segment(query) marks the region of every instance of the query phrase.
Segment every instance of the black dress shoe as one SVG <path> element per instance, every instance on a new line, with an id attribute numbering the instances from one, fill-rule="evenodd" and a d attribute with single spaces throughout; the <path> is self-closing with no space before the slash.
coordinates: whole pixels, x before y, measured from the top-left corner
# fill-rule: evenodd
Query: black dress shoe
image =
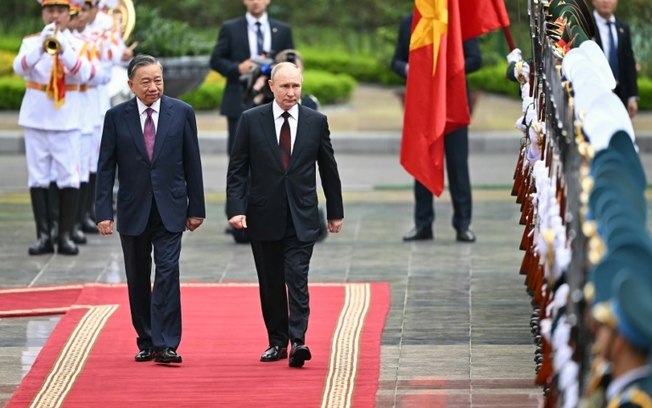
<path id="1" fill-rule="evenodd" d="M 179 355 L 172 349 L 168 347 L 155 353 L 155 358 L 154 358 L 157 363 L 181 363 L 183 358 Z"/>
<path id="2" fill-rule="evenodd" d="M 260 360 L 262 362 L 271 362 L 276 361 L 287 358 L 287 348 L 280 346 L 271 346 L 261 355 Z"/>
<path id="3" fill-rule="evenodd" d="M 304 362 L 311 359 L 311 353 L 309 349 L 306 345 L 302 344 L 294 343 L 291 350 L 289 361 L 289 367 L 299 368 L 304 366 Z"/>
<path id="4" fill-rule="evenodd" d="M 100 233 L 97 227 L 95 222 L 91 219 L 88 213 L 86 213 L 81 223 L 81 228 L 84 233 L 96 234 Z"/>
<path id="5" fill-rule="evenodd" d="M 152 349 L 143 349 L 138 352 L 134 357 L 135 361 L 139 362 L 143 362 L 150 361 L 154 359 L 154 353 Z"/>
<path id="6" fill-rule="evenodd" d="M 476 241 L 476 237 L 474 233 L 469 229 L 464 229 L 466 230 L 458 230 L 456 236 L 456 240 L 459 242 L 464 242 L 471 243 Z"/>
<path id="7" fill-rule="evenodd" d="M 71 236 L 72 241 L 76 244 L 85 244 L 87 243 L 87 239 L 83 231 L 82 232 L 81 224 L 75 224 L 72 231 Z"/>
<path id="8" fill-rule="evenodd" d="M 420 228 L 416 228 L 416 227 L 411 230 L 405 235 L 403 237 L 403 241 L 429 240 L 433 240 L 433 232 L 431 227 Z"/>
<path id="9" fill-rule="evenodd" d="M 54 247 L 52 241 L 49 237 L 42 236 L 31 246 L 29 247 L 28 251 L 29 255 L 39 255 L 51 253 L 54 253 Z"/>

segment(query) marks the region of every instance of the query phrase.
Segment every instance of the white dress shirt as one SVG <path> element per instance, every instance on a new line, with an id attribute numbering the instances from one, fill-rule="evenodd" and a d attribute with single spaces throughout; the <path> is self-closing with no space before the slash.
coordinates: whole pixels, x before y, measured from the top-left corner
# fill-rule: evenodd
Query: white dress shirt
<path id="1" fill-rule="evenodd" d="M 271 31 L 267 14 L 266 12 L 258 19 L 257 19 L 247 11 L 245 16 L 247 21 L 249 46 L 251 59 L 252 58 L 260 57 L 257 53 L 257 29 L 256 22 L 260 22 L 263 35 L 263 51 L 267 53 L 271 52 Z"/>
<path id="2" fill-rule="evenodd" d="M 140 99 L 136 98 L 140 117 L 141 130 L 143 130 L 144 135 L 144 127 L 147 117 L 146 108 L 153 108 L 152 116 L 151 114 L 154 125 L 156 131 L 158 128 L 158 120 L 160 108 L 160 98 L 150 106 L 145 105 Z"/>
<path id="3" fill-rule="evenodd" d="M 290 115 L 288 118 L 288 122 L 290 127 L 291 143 L 291 152 L 293 151 L 293 147 L 295 142 L 298 122 L 298 117 L 299 111 L 298 104 L 296 104 L 288 111 Z M 276 135 L 277 139 L 277 143 L 280 142 L 280 134 L 281 128 L 284 122 L 283 113 L 284 111 L 275 100 L 272 104 L 273 110 L 273 114 L 275 122 Z"/>

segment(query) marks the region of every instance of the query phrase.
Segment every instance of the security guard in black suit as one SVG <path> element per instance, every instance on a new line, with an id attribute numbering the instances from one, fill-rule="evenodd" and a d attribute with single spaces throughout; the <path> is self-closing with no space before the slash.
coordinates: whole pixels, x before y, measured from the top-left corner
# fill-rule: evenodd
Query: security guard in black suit
<path id="1" fill-rule="evenodd" d="M 618 0 L 593 0 L 594 9 L 593 16 L 595 27 L 595 42 L 603 49 L 612 69 L 617 85 L 614 91 L 619 97 L 627 108 L 630 117 L 634 117 L 638 110 L 638 95 L 636 63 L 632 47 L 630 28 L 627 24 L 614 16 Z"/>
<path id="2" fill-rule="evenodd" d="M 211 55 L 210 64 L 211 68 L 221 74 L 227 80 L 220 109 L 220 113 L 228 118 L 228 139 L 227 152 L 230 154 L 239 118 L 244 109 L 241 85 L 239 80 L 241 75 L 249 72 L 255 68 L 255 63 L 252 59 L 263 56 L 272 57 L 279 51 L 294 48 L 292 33 L 290 26 L 277 20 L 268 18 L 266 9 L 271 0 L 242 0 L 247 10 L 245 15 L 224 22 L 220 31 L 216 45 Z"/>
<path id="3" fill-rule="evenodd" d="M 476 236 L 470 228 L 472 211 L 472 201 L 470 180 L 468 166 L 468 127 L 462 127 L 445 135 L 444 141 L 446 168 L 454 211 L 452 223 L 456 231 L 456 240 L 460 242 L 475 242 Z M 415 201 L 414 228 L 403 237 L 403 241 L 424 240 L 433 239 L 432 224 L 435 218 L 433 194 L 415 179 L 414 189 Z M 412 19 L 412 13 L 401 19 L 396 47 L 391 63 L 391 68 L 402 77 L 406 78 L 409 70 L 408 60 Z M 481 67 L 482 61 L 478 39 L 471 39 L 464 42 L 465 70 L 467 74 L 477 71 Z"/>

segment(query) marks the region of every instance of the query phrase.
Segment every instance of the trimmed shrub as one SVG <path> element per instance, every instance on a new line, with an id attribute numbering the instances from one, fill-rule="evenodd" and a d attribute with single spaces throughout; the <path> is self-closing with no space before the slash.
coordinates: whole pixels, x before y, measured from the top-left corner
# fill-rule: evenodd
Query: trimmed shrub
<path id="1" fill-rule="evenodd" d="M 179 98 L 192 106 L 196 110 L 212 110 L 217 109 L 220 105 L 224 88 L 224 83 L 215 83 L 205 82 L 194 90 L 180 96 Z"/>
<path id="2" fill-rule="evenodd" d="M 306 70 L 304 74 L 304 85 L 303 89 L 305 93 L 309 93 L 316 97 L 322 105 L 345 102 L 349 100 L 357 82 L 350 76 L 345 74 L 333 74 L 328 72 L 311 70 Z M 212 70 L 202 85 L 196 89 L 181 96 L 180 99 L 190 104 L 196 110 L 210 110 L 217 109 L 220 105 L 225 84 L 224 79 Z"/>
<path id="3" fill-rule="evenodd" d="M 378 61 L 378 56 L 360 54 L 356 55 L 339 51 L 327 51 L 309 48 L 299 50 L 303 57 L 306 69 L 329 72 L 339 74 L 347 74 L 359 82 L 377 83 L 386 84 L 399 84 L 404 81 L 389 68 L 389 61 L 385 62 Z"/>
<path id="4" fill-rule="evenodd" d="M 520 98 L 520 90 L 518 84 L 507 79 L 505 75 L 507 67 L 505 63 L 489 66 L 485 66 L 479 70 L 473 73 L 468 75 L 468 80 L 470 88 L 476 90 L 481 90 L 489 93 L 493 93 L 511 96 L 516 98 Z"/>
<path id="5" fill-rule="evenodd" d="M 647 111 L 652 110 L 652 79 L 648 78 L 638 78 L 639 98 L 640 96 L 639 105 L 639 110 L 645 110 Z"/>
<path id="6" fill-rule="evenodd" d="M 13 76 L 8 76 L 6 77 L 0 77 L 0 110 L 19 110 L 25 91 L 24 81 L 22 78 Z"/>
<path id="7" fill-rule="evenodd" d="M 9 76 L 13 74 L 13 60 L 15 59 L 16 53 L 14 52 L 7 51 L 0 49 L 0 77 Z"/>
<path id="8" fill-rule="evenodd" d="M 316 70 L 306 70 L 304 73 L 304 82 L 303 91 L 316 97 L 322 105 L 346 102 L 350 99 L 352 93 L 356 86 L 356 80 L 347 74 L 333 74 L 329 72 Z"/>

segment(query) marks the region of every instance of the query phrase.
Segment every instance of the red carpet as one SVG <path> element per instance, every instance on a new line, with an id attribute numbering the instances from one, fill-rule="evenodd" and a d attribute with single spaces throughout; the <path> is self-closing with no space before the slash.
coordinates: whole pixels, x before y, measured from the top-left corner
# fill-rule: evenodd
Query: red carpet
<path id="1" fill-rule="evenodd" d="M 43 406 L 54 407 L 150 407 L 166 406 L 284 407 L 374 407 L 379 370 L 380 339 L 389 304 L 389 289 L 387 284 L 373 284 L 311 284 L 311 318 L 306 340 L 312 351 L 313 359 L 302 369 L 288 368 L 286 360 L 274 363 L 262 363 L 257 360 L 267 344 L 259 303 L 257 286 L 245 284 L 210 284 L 184 285 L 182 289 L 183 339 L 178 351 L 184 358 L 183 364 L 175 366 L 133 362 L 136 351 L 135 334 L 131 326 L 125 286 L 91 285 L 84 288 L 57 326 L 29 372 L 9 402 L 8 407 Z"/>
<path id="2" fill-rule="evenodd" d="M 82 285 L 71 285 L 67 286 L 60 286 L 29 288 L 0 289 L 0 318 L 5 317 L 32 316 L 37 315 L 60 314 L 65 313 L 76 300 L 81 292 L 83 287 Z"/>

